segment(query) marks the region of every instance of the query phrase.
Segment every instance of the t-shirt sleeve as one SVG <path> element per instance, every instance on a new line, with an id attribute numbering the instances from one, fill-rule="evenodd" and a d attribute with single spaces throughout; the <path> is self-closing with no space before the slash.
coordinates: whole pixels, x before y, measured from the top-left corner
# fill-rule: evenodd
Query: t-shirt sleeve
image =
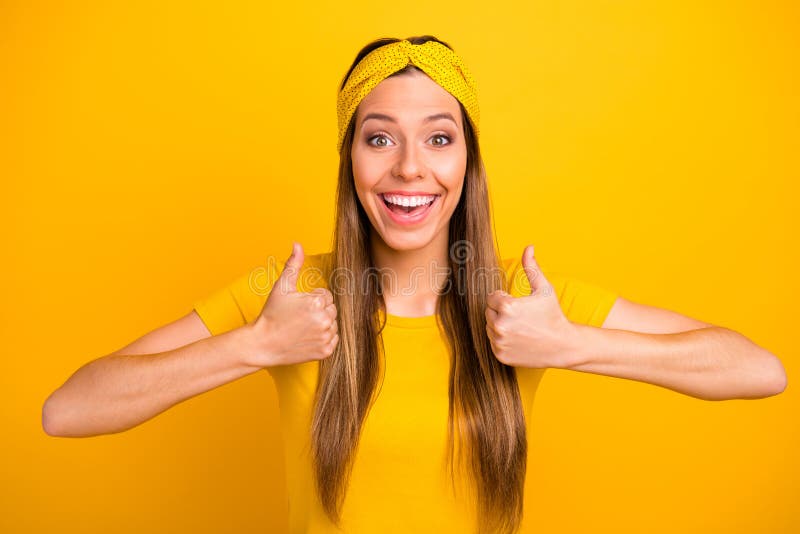
<path id="1" fill-rule="evenodd" d="M 200 317 L 212 335 L 217 335 L 245 325 L 253 321 L 259 315 L 275 281 L 282 269 L 282 262 L 270 261 L 263 265 L 257 266 L 242 274 L 227 284 L 193 303 L 193 308 Z"/>
<path id="2" fill-rule="evenodd" d="M 571 322 L 601 327 L 618 296 L 618 293 L 601 285 L 560 273 L 552 272 L 542 269 L 545 278 L 552 284 L 564 314 Z M 503 260 L 509 276 L 509 293 L 513 296 L 517 297 L 530 294 L 530 284 L 521 262 L 521 258 Z"/>

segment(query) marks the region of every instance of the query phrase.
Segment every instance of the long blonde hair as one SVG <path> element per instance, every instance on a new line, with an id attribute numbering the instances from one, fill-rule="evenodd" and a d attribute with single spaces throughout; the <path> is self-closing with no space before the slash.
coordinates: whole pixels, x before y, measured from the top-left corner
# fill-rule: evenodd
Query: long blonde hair
<path id="1" fill-rule="evenodd" d="M 477 495 L 479 532 L 515 533 L 521 523 L 527 452 L 525 420 L 514 368 L 495 359 L 486 331 L 486 296 L 495 289 L 508 289 L 505 277 L 478 277 L 478 273 L 499 273 L 500 264 L 491 220 L 485 169 L 471 122 L 461 105 L 467 151 L 467 164 L 464 186 L 457 206 L 449 222 L 449 290 L 442 293 L 437 303 L 438 322 L 446 334 L 451 354 L 449 381 L 448 452 L 451 476 L 455 477 L 455 435 L 459 437 L 459 468 L 465 460 Z M 334 234 L 330 262 L 326 267 L 330 287 L 340 287 L 335 273 L 347 273 L 348 280 L 366 281 L 358 290 L 333 290 L 340 339 L 333 355 L 320 361 L 311 432 L 312 460 L 318 494 L 325 513 L 338 525 L 362 425 L 376 396 L 380 367 L 380 333 L 386 324 L 379 320 L 378 310 L 386 311 L 385 302 L 374 277 L 364 275 L 373 268 L 369 235 L 372 226 L 356 195 L 350 155 L 355 126 L 355 113 L 349 124 L 340 153 Z M 399 40 L 385 37 L 367 44 L 358 54 L 341 83 L 341 90 L 356 64 L 373 49 Z M 416 45 L 432 39 L 453 48 L 431 35 L 407 38 Z M 416 67 L 410 65 L 391 76 L 403 75 Z"/>

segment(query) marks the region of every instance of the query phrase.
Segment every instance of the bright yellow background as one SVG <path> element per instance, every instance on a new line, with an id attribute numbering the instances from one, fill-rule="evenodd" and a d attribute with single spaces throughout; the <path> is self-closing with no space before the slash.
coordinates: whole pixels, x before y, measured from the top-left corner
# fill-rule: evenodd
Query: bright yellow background
<path id="1" fill-rule="evenodd" d="M 190 311 L 190 304 L 272 255 L 288 256 L 292 240 L 301 240 L 307 253 L 326 251 L 330 244 L 337 157 L 335 150 L 335 89 L 359 48 L 373 38 L 431 33 L 452 44 L 475 73 L 480 89 L 482 140 L 502 253 L 509 258 L 533 242 L 540 265 L 604 285 L 633 300 L 668 308 L 736 330 L 782 357 L 791 385 L 781 396 L 755 401 L 705 402 L 652 385 L 578 372 L 550 370 L 541 384 L 530 441 L 527 533 L 710 533 L 800 531 L 795 327 L 798 292 L 797 185 L 799 165 L 798 7 L 790 1 L 710 2 L 558 1 L 532 3 L 364 2 L 271 3 L 111 2 L 0 2 L 0 200 L 3 234 L 1 403 L 3 438 L 0 532 L 282 532 L 284 490 L 274 388 L 263 371 L 189 400 L 128 432 L 86 439 L 51 438 L 42 431 L 41 404 L 77 368 Z"/>

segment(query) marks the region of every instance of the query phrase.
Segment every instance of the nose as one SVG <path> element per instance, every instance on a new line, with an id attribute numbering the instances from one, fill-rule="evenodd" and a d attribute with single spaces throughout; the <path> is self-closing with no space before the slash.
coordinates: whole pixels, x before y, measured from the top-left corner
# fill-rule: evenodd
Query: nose
<path id="1" fill-rule="evenodd" d="M 395 176 L 406 181 L 413 180 L 424 177 L 425 173 L 425 168 L 424 157 L 421 153 L 421 149 L 417 147 L 412 143 L 405 143 L 402 149 L 399 153 L 394 172 Z"/>

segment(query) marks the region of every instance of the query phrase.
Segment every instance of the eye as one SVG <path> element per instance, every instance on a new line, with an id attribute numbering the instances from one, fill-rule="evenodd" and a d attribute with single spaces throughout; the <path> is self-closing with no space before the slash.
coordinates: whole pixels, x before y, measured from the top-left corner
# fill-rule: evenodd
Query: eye
<path id="1" fill-rule="evenodd" d="M 384 140 L 388 143 L 388 138 L 385 134 L 381 133 L 372 136 L 367 139 L 367 143 L 371 146 L 379 147 L 383 147 L 388 146 L 388 145 L 384 143 L 378 144 L 374 144 L 373 145 L 372 140 L 376 139 L 380 139 Z"/>
<path id="2" fill-rule="evenodd" d="M 384 147 L 388 146 L 389 141 L 387 136 L 383 133 L 378 133 L 371 136 L 367 139 L 367 143 L 371 146 L 378 147 Z M 443 139 L 447 142 L 433 142 L 434 146 L 443 147 L 441 146 L 446 146 L 452 143 L 452 140 L 450 136 L 445 134 L 435 134 L 431 139 Z M 378 141 L 376 145 L 372 141 L 374 140 Z"/>
<path id="3" fill-rule="evenodd" d="M 437 134 L 433 136 L 433 139 L 439 138 L 446 139 L 448 143 L 442 144 L 438 144 L 434 143 L 435 146 L 445 146 L 451 143 L 452 142 L 451 138 L 447 135 L 443 134 Z"/>

